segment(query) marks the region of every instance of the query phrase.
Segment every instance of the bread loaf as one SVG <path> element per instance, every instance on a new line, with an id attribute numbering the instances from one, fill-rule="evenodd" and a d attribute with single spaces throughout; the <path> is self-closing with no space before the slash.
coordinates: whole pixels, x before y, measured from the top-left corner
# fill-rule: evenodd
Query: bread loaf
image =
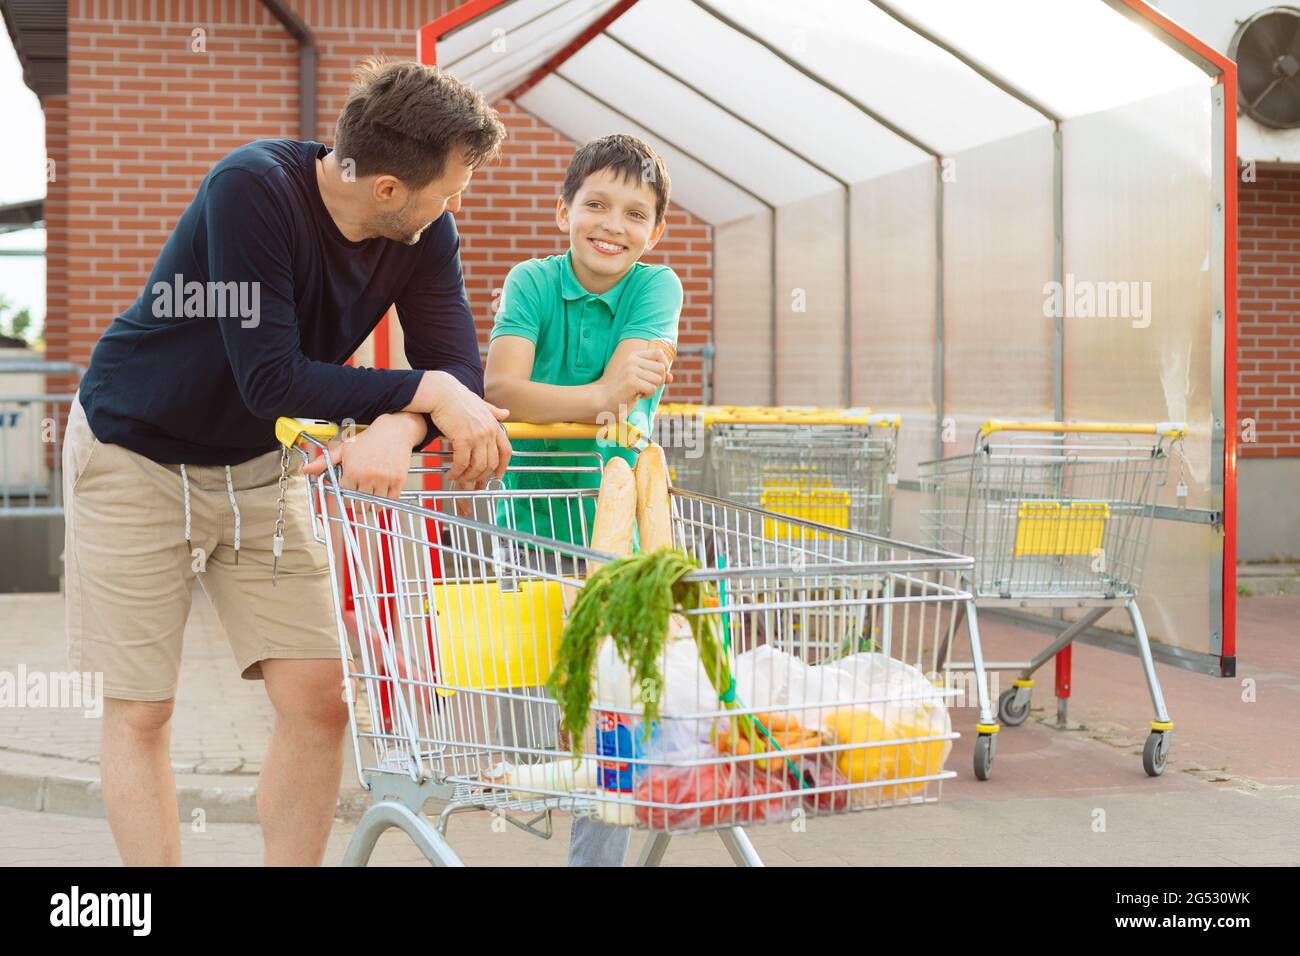
<path id="1" fill-rule="evenodd" d="M 662 448 L 656 444 L 651 444 L 639 453 L 635 473 L 637 500 L 637 521 L 640 537 L 640 547 L 643 552 L 651 552 L 673 545 L 666 461 Z"/>
<path id="2" fill-rule="evenodd" d="M 604 469 L 597 501 L 590 544 L 591 548 L 618 556 L 631 555 L 637 507 L 637 488 L 632 470 L 623 458 L 615 457 L 609 460 Z M 600 562 L 591 562 L 587 572 L 592 575 L 602 566 Z"/>

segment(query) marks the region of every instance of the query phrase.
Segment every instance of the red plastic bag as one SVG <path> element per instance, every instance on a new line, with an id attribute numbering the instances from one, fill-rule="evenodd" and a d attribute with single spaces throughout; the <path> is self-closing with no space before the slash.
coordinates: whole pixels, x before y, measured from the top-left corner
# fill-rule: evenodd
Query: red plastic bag
<path id="1" fill-rule="evenodd" d="M 803 782 L 810 788 L 817 788 L 849 785 L 849 779 L 838 771 L 832 761 L 828 759 L 805 760 L 802 766 Z M 844 811 L 848 808 L 850 800 L 850 791 L 846 789 L 809 794 L 803 796 L 803 804 L 806 809 L 819 813 L 832 813 Z"/>
<path id="2" fill-rule="evenodd" d="M 736 822 L 741 825 L 779 820 L 790 815 L 799 802 L 799 797 L 789 791 L 798 791 L 802 785 L 800 779 L 785 766 L 774 770 L 758 768 L 754 762 L 737 763 L 736 774 L 738 796 L 774 795 L 769 799 L 755 800 L 739 803 L 736 808 Z"/>
<path id="3" fill-rule="evenodd" d="M 639 783 L 635 792 L 635 800 L 669 805 L 652 807 L 637 805 L 636 812 L 638 820 L 656 830 L 684 829 L 733 825 L 737 822 L 735 805 L 730 803 L 720 805 L 674 809 L 672 805 L 689 804 L 706 801 L 730 801 L 736 796 L 736 776 L 730 764 L 712 764 L 686 768 L 652 768 Z"/>

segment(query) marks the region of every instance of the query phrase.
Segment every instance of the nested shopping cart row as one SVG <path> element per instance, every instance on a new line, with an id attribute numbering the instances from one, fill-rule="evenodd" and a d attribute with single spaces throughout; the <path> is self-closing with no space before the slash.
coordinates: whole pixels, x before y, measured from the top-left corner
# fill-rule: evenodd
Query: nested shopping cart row
<path id="1" fill-rule="evenodd" d="M 1147 633 L 1136 601 L 1152 532 L 1156 495 L 1166 482 L 1172 450 L 1180 454 L 1187 429 L 1181 424 L 1006 422 L 991 420 L 981 428 L 973 453 L 920 464 L 926 542 L 941 550 L 973 556 L 976 566 L 965 582 L 982 606 L 1072 610 L 1053 641 L 1031 659 L 988 663 L 981 659 L 976 615 L 964 622 L 972 649 L 969 661 L 951 660 L 951 646 L 938 655 L 943 673 L 970 672 L 981 686 L 988 670 L 1018 672 L 1012 688 L 999 696 L 998 717 L 1011 727 L 1027 720 L 1035 672 L 1113 609 L 1123 609 L 1129 620 L 1155 714 L 1143 753 L 1143 766 L 1151 776 L 1163 773 L 1172 739 L 1172 726 L 1154 668 Z M 673 460 L 689 479 L 724 497 L 784 513 L 797 513 L 825 524 L 888 533 L 896 466 L 897 417 L 858 412 L 666 405 L 659 438 L 674 444 Z M 977 725 L 975 771 L 982 780 L 990 776 L 1000 724 L 983 712 Z M 1185 483 L 1180 471 L 1179 500 L 1186 500 Z M 703 441 L 690 442 L 691 422 Z"/>

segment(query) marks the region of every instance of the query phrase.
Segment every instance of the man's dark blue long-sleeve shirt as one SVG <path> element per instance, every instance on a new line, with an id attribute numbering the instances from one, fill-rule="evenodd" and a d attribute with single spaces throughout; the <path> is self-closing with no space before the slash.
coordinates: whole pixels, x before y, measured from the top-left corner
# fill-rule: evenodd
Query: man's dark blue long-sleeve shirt
<path id="1" fill-rule="evenodd" d="M 410 404 L 424 370 L 443 370 L 482 396 L 483 376 L 474 326 L 464 289 L 456 225 L 449 211 L 428 227 L 415 246 L 380 238 L 354 242 L 344 238 L 321 201 L 315 161 L 328 150 L 319 143 L 270 140 L 251 143 L 230 153 L 208 173 L 162 249 L 140 298 L 110 324 L 94 351 L 79 391 L 89 424 L 98 440 L 120 445 L 163 464 L 236 464 L 276 448 L 273 423 L 281 415 L 366 422 Z M 342 365 L 395 303 L 411 370 L 354 368 Z"/>

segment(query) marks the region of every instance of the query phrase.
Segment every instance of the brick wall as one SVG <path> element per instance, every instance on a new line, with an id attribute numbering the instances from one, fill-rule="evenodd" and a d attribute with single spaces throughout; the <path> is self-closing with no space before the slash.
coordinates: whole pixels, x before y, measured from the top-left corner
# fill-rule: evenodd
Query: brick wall
<path id="1" fill-rule="evenodd" d="M 232 149 L 256 138 L 298 137 L 297 45 L 257 0 L 68 0 L 69 93 L 46 101 L 47 150 L 58 166 L 47 200 L 49 244 L 46 335 L 49 359 L 85 363 L 101 332 L 140 292 L 160 248 L 210 166 Z M 477 172 L 458 220 L 469 296 L 483 336 L 490 324 L 492 294 L 518 259 L 562 251 L 564 237 L 554 228 L 552 210 L 566 160 L 576 146 L 508 102 L 497 104 L 510 132 L 501 164 Z M 373 54 L 413 59 L 418 27 L 456 5 L 454 0 L 294 0 L 291 5 L 315 32 L 318 46 L 318 140 L 328 143 L 356 62 Z M 646 260 L 673 265 L 686 287 L 681 342 L 699 345 L 707 341 L 710 317 L 712 240 L 710 228 L 673 206 L 665 239 Z M 699 400 L 700 360 L 693 356 L 681 359 L 671 398 Z M 191 50 L 194 29 L 203 28 L 204 53 Z"/>
<path id="2" fill-rule="evenodd" d="M 1300 457 L 1300 171 L 1261 164 L 1256 167 L 1256 182 L 1243 182 L 1239 188 L 1239 296 L 1238 319 L 1239 363 L 1239 416 L 1254 419 L 1256 441 L 1238 444 L 1242 457 Z"/>
<path id="3" fill-rule="evenodd" d="M 46 235 L 46 318 L 44 334 L 48 358 L 66 361 L 70 353 L 68 310 L 69 270 L 68 188 L 67 179 L 69 172 L 67 130 L 68 96 L 47 97 L 42 104 L 45 122 L 46 158 L 53 163 L 53 179 L 47 183 L 47 194 L 44 204 Z M 50 378 L 46 385 L 52 392 L 71 389 L 71 380 Z"/>

